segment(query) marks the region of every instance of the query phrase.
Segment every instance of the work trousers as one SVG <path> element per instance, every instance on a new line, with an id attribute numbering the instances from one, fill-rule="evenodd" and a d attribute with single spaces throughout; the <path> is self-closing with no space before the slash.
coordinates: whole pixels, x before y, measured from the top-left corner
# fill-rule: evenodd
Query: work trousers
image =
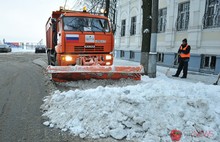
<path id="1" fill-rule="evenodd" d="M 180 59 L 178 68 L 176 73 L 176 77 L 177 75 L 178 77 L 183 69 L 183 77 L 187 77 L 188 67 L 188 65 L 189 59 Z"/>

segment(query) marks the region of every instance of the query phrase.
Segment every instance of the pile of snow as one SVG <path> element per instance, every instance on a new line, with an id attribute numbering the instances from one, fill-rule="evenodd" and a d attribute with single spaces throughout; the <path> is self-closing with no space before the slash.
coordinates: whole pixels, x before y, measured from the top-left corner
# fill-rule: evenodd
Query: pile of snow
<path id="1" fill-rule="evenodd" d="M 89 81 L 77 83 L 79 88 L 73 86 L 73 89 L 66 92 L 60 92 L 58 90 L 51 95 L 44 98 L 44 103 L 41 107 L 45 113 L 42 115 L 48 117 L 48 121 L 44 121 L 44 125 L 61 129 L 63 131 L 67 131 L 82 138 L 86 137 L 99 138 L 112 137 L 116 139 L 122 139 L 124 138 L 128 140 L 155 142 L 156 141 L 171 141 L 169 134 L 171 130 L 176 129 L 181 130 L 183 134 L 181 141 L 208 141 L 217 142 L 220 138 L 219 131 L 220 133 L 220 86 L 206 85 L 202 83 L 192 83 L 179 80 L 170 79 L 159 73 L 159 76 L 155 79 L 151 79 L 145 76 L 141 78 L 143 80 L 135 83 L 130 82 L 129 85 L 122 81 L 118 81 L 127 85 L 121 85 L 117 87 L 114 83 L 103 86 L 103 82 L 95 81 L 89 82 Z M 90 84 L 97 86 L 91 89 L 84 87 L 80 88 L 80 86 L 85 86 Z"/>

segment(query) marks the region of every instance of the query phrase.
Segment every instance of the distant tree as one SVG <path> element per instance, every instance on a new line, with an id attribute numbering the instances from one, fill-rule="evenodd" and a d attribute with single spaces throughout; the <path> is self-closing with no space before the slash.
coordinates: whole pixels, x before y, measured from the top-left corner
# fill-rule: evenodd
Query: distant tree
<path id="1" fill-rule="evenodd" d="M 111 25 L 116 27 L 115 24 L 116 26 L 116 22 L 117 6 L 116 8 L 117 4 L 117 0 L 88 0 L 90 1 L 86 0 L 79 0 L 72 3 L 72 9 L 77 10 L 83 9 L 81 8 L 86 5 L 88 12 L 93 13 L 101 13 L 101 10 L 105 10 L 104 15 L 105 16 L 109 18 L 111 23 Z"/>
<path id="2" fill-rule="evenodd" d="M 116 10 L 117 6 L 116 8 L 117 4 L 117 0 L 91 0 L 89 12 L 94 13 L 100 13 L 102 8 L 104 11 L 105 9 L 104 14 L 104 16 L 108 17 L 110 19 L 111 25 L 117 27 L 115 26 L 116 24 L 116 20 L 117 8 Z"/>

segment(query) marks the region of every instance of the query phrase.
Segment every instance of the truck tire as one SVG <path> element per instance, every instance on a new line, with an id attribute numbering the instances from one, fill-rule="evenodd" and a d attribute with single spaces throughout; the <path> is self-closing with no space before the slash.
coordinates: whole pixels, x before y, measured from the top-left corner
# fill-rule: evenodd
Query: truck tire
<path id="1" fill-rule="evenodd" d="M 48 61 L 48 65 L 51 65 L 51 55 L 49 54 L 51 54 L 49 50 L 47 53 Z"/>
<path id="2" fill-rule="evenodd" d="M 58 62 L 56 60 L 54 66 L 58 66 Z"/>
<path id="3" fill-rule="evenodd" d="M 54 66 L 58 66 L 57 55 L 57 53 L 55 51 L 54 57 L 55 61 L 54 62 Z"/>

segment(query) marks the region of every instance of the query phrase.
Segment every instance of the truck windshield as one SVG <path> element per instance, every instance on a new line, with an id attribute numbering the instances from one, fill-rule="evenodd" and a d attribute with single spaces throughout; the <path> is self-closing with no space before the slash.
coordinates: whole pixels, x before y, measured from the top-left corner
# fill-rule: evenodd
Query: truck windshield
<path id="1" fill-rule="evenodd" d="M 64 30 L 67 31 L 79 31 L 84 32 L 82 31 L 93 32 L 110 32 L 108 21 L 104 19 L 95 18 L 81 17 L 64 17 L 63 20 L 64 26 Z"/>

